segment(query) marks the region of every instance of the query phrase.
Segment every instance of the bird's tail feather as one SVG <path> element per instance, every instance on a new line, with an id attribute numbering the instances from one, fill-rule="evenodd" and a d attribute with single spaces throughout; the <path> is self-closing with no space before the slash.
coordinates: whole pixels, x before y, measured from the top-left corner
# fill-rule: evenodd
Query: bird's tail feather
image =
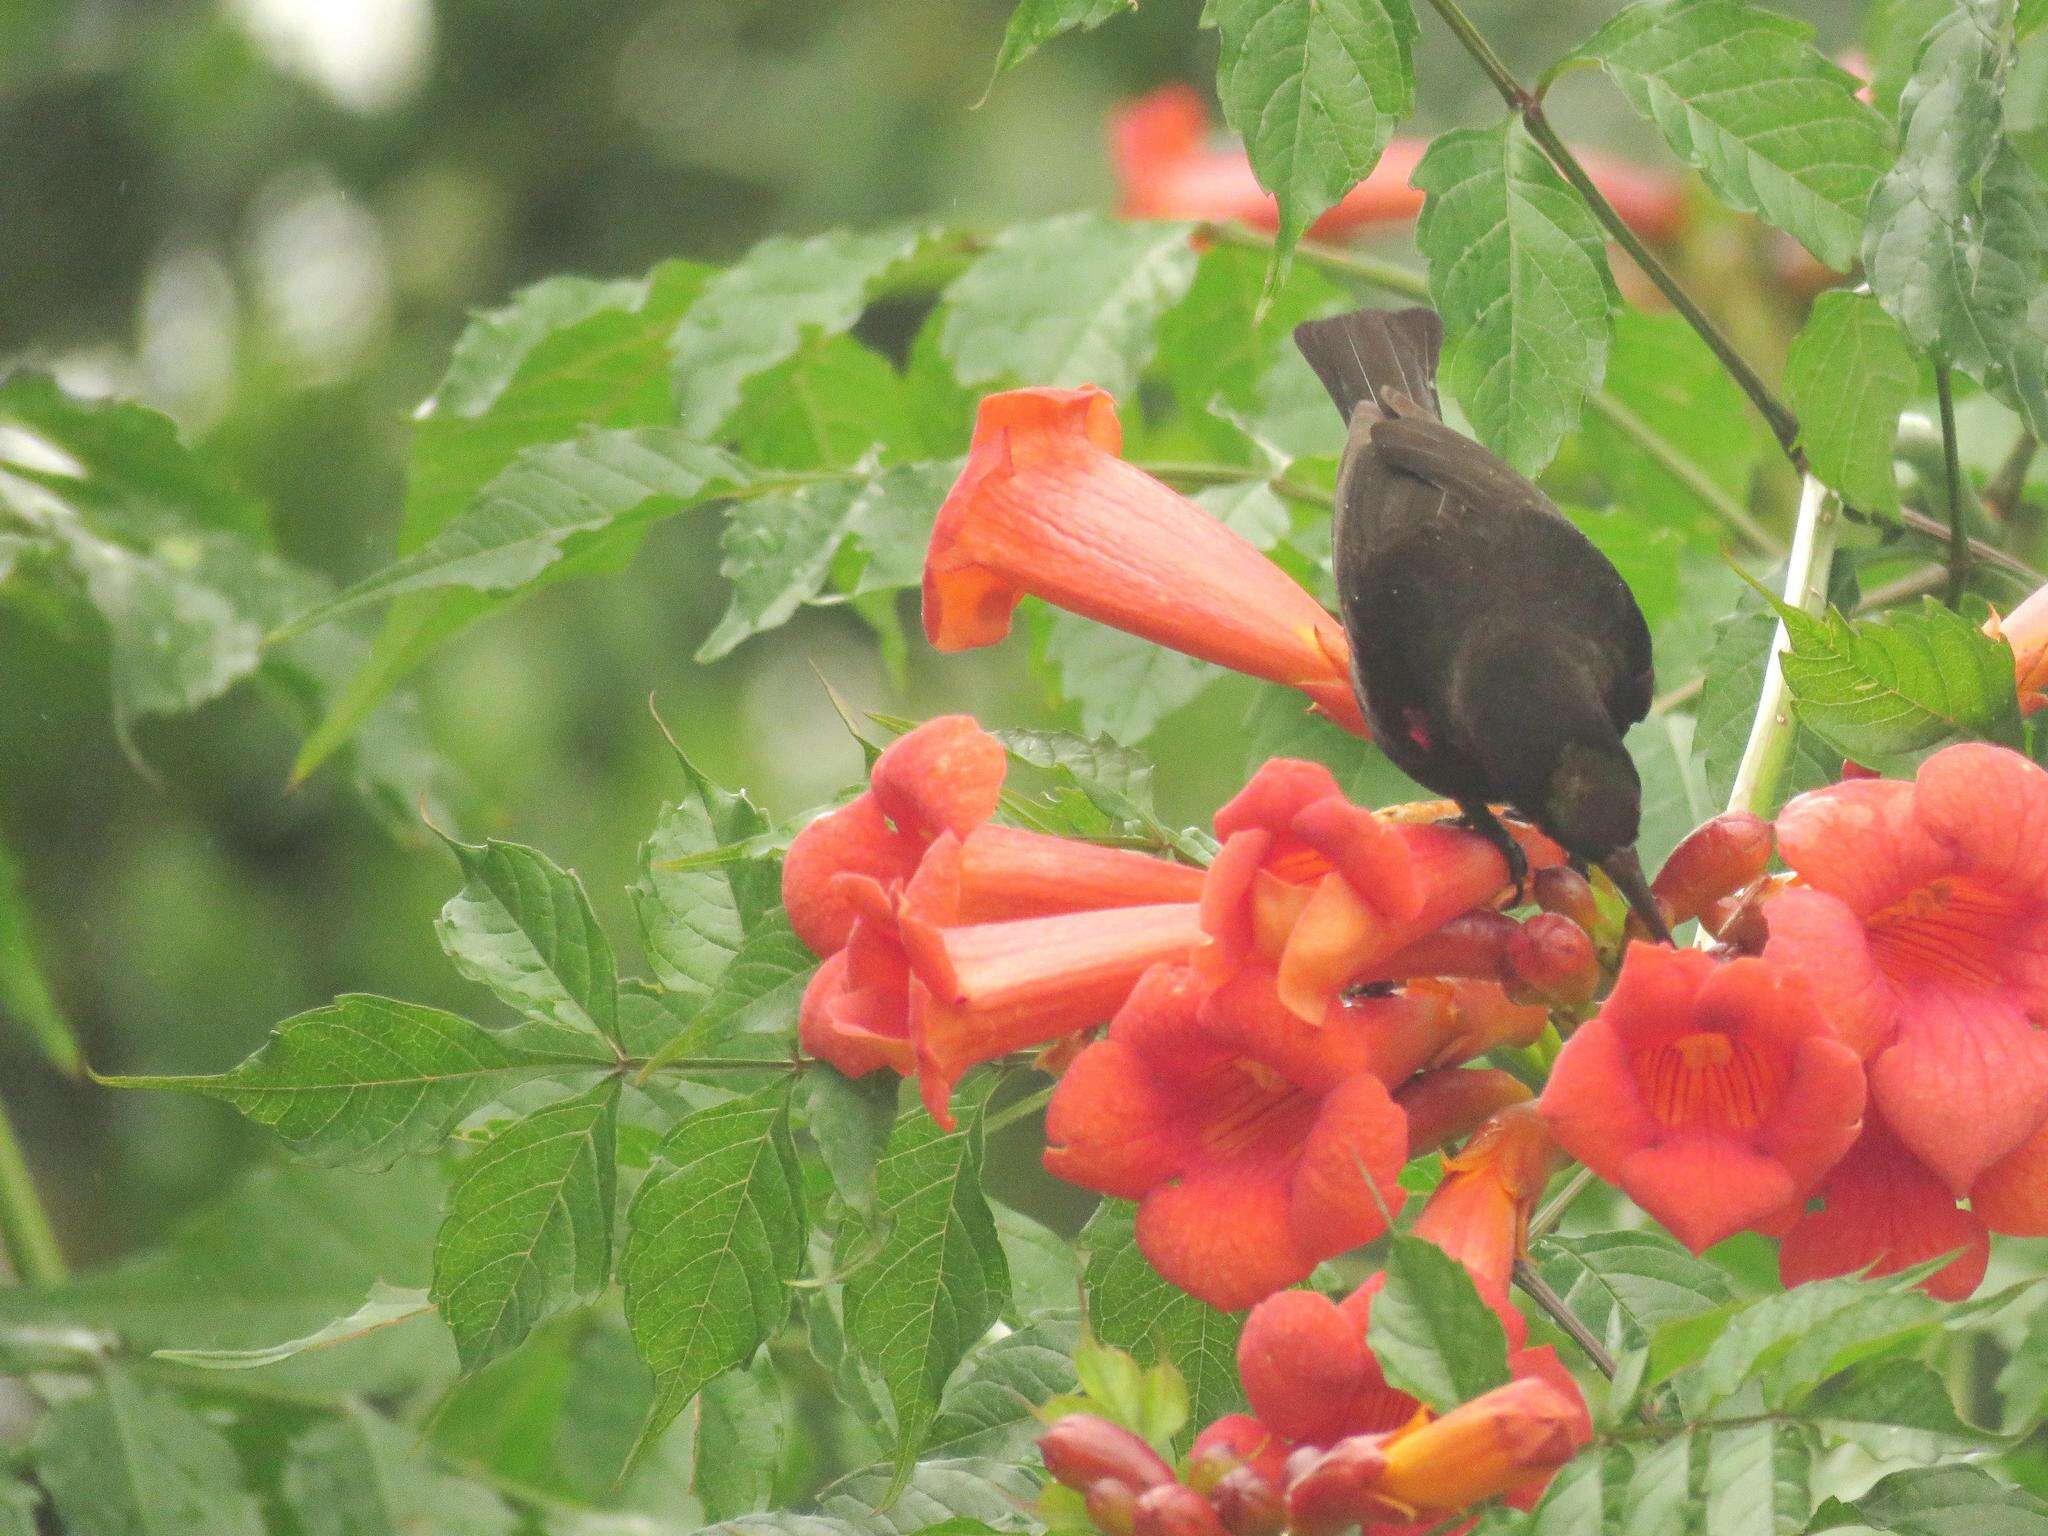
<path id="1" fill-rule="evenodd" d="M 1436 377 L 1443 332 L 1441 318 L 1430 308 L 1414 307 L 1400 310 L 1367 308 L 1296 326 L 1294 341 L 1328 391 L 1348 424 L 1361 401 L 1384 409 L 1381 392 L 1392 388 L 1434 414 L 1439 412 Z"/>

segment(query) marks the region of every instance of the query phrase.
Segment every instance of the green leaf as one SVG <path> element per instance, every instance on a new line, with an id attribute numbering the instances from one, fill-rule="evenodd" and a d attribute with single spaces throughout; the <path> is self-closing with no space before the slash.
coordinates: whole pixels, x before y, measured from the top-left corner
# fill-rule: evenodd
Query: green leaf
<path id="1" fill-rule="evenodd" d="M 1824 1506 L 1812 1528 L 1817 1531 L 1855 1523 L 1904 1536 L 2048 1536 L 2048 1506 L 2027 1492 L 2002 1484 L 1981 1468 L 1963 1465 L 1909 1469 L 1886 1476 L 1862 1496 L 1845 1505 L 1835 1500 Z"/>
<path id="2" fill-rule="evenodd" d="M 698 1396 L 693 1487 L 708 1519 L 718 1520 L 767 1509 L 772 1502 L 774 1479 L 784 1451 L 784 1410 L 772 1362 L 762 1353 L 750 1365 L 725 1372 L 705 1384 Z"/>
<path id="3" fill-rule="evenodd" d="M 769 832 L 769 819 L 743 792 L 724 789 L 698 770 L 678 749 L 676 755 L 685 779 L 685 796 L 662 810 L 640 856 L 641 874 L 632 891 L 645 947 L 658 979 L 668 988 L 704 994 L 717 983 L 749 934 L 760 930 L 779 903 L 779 861 L 771 857 L 743 857 L 692 870 L 666 867 L 693 855 L 750 844 Z"/>
<path id="4" fill-rule="evenodd" d="M 1870 289 L 1916 344 L 1968 372 L 2018 411 L 2036 436 L 2048 432 L 2048 342 L 2030 322 L 2029 306 L 2040 286 L 2039 254 L 2048 236 L 2048 197 L 2039 178 L 2003 140 L 2001 96 L 2013 49 L 2013 0 L 1963 0 L 1929 33 L 1900 106 L 1901 156 L 1872 194 L 1862 252 Z"/>
<path id="5" fill-rule="evenodd" d="M 1479 1295 L 1466 1269 L 1434 1244 L 1405 1234 L 1390 1239 L 1384 1270 L 1386 1283 L 1372 1302 L 1368 1342 L 1389 1383 L 1441 1413 L 1509 1381 L 1506 1336 L 1501 1320 Z"/>
<path id="6" fill-rule="evenodd" d="M 14 1334 L 81 1329 L 112 1333 L 138 1352 L 159 1348 L 256 1349 L 312 1332 L 356 1308 L 378 1280 L 407 1286 L 427 1279 L 427 1238 L 440 1211 L 440 1184 L 423 1168 L 401 1169 L 374 1177 L 343 1175 L 288 1164 L 262 1168 L 231 1183 L 220 1197 L 179 1222 L 164 1245 L 55 1287 L 0 1289 L 0 1351 Z M 445 1370 L 450 1355 L 429 1329 L 413 1322 L 384 1330 L 358 1343 L 274 1368 L 280 1382 L 316 1376 L 325 1387 L 387 1390 Z"/>
<path id="7" fill-rule="evenodd" d="M 796 936 L 779 906 L 744 942 L 688 1024 L 651 1057 L 644 1074 L 665 1067 L 681 1056 L 698 1053 L 750 1055 L 794 1051 L 802 995 L 818 960 Z"/>
<path id="8" fill-rule="evenodd" d="M 1020 1468 L 979 1458 L 920 1461 L 899 1481 L 884 1470 L 856 1472 L 825 1489 L 819 1503 L 826 1513 L 857 1524 L 875 1536 L 973 1536 L 978 1531 L 1030 1531 L 1038 1528 L 1031 1512 L 1037 1493 L 1037 1480 Z"/>
<path id="9" fill-rule="evenodd" d="M 281 1478 L 284 1501 L 307 1536 L 406 1536 L 429 1530 L 440 1536 L 509 1536 L 519 1523 L 512 1510 L 491 1490 L 438 1469 L 420 1449 L 418 1434 L 383 1418 L 360 1405 L 348 1405 L 292 1440 Z"/>
<path id="10" fill-rule="evenodd" d="M 603 312 L 632 310 L 646 299 L 648 283 L 630 280 L 598 280 L 571 275 L 550 277 L 527 286 L 499 309 L 477 312 L 451 350 L 448 369 L 426 407 L 425 418 L 441 415 L 474 419 L 489 411 L 516 381 L 536 348 L 551 337 Z"/>
<path id="11" fill-rule="evenodd" d="M 841 1199 L 857 1212 L 871 1209 L 875 1193 L 876 1169 L 894 1125 L 902 1080 L 890 1071 L 873 1072 L 859 1079 L 846 1078 L 828 1064 L 815 1061 L 804 1073 L 804 1114 L 807 1127 Z"/>
<path id="12" fill-rule="evenodd" d="M 2048 1304 L 2037 1308 L 2030 1317 L 2021 1342 L 2000 1372 L 1995 1385 L 2005 1405 L 2004 1428 L 2018 1430 L 2037 1425 L 2048 1413 Z"/>
<path id="13" fill-rule="evenodd" d="M 1009 20 L 993 72 L 996 79 L 1023 62 L 1043 44 L 1074 29 L 1092 30 L 1116 15 L 1136 10 L 1139 0 L 1018 0 Z"/>
<path id="14" fill-rule="evenodd" d="M 805 472 L 851 465 L 874 450 L 889 458 L 915 456 L 920 440 L 903 379 L 885 358 L 850 336 L 839 335 L 808 344 L 788 360 L 748 380 L 726 432 L 731 448 L 750 464 Z"/>
<path id="15" fill-rule="evenodd" d="M 1519 122 L 1511 119 L 1494 127 L 1453 130 L 1435 140 L 1412 176 L 1413 184 L 1428 194 L 1417 227 L 1417 243 L 1430 263 L 1430 294 L 1447 328 L 1441 382 L 1461 405 L 1480 439 L 1527 474 L 1547 465 L 1563 436 L 1577 423 L 1584 396 L 1600 386 L 1606 360 L 1615 295 L 1601 228 L 1580 196 L 1557 173 Z"/>
<path id="16" fill-rule="evenodd" d="M 748 1362 L 790 1312 L 789 1284 L 802 1267 L 807 1234 L 801 1180 L 788 1128 L 787 1084 L 777 1084 L 744 1098 L 698 1111 L 681 1121 L 663 1141 L 655 1167 L 636 1193 L 627 1213 L 628 1234 L 621 1267 L 626 1313 L 637 1348 L 656 1378 L 657 1392 L 637 1444 L 647 1446 L 708 1381 Z"/>
<path id="17" fill-rule="evenodd" d="M 926 1454 L 935 1457 L 981 1457 L 1010 1462 L 1028 1455 L 1031 1444 L 1045 1427 L 1038 1411 L 1049 1399 L 1074 1390 L 1077 1384 L 1072 1358 L 1077 1332 L 1071 1324 L 1040 1323 L 997 1338 L 970 1354 L 948 1385 L 928 1435 Z"/>
<path id="18" fill-rule="evenodd" d="M 1675 314 L 1646 314 L 1625 305 L 1613 311 L 1613 341 L 1607 357 L 1602 408 L 1586 412 L 1581 422 L 1587 460 L 1608 488 L 1613 507 L 1691 535 L 1696 543 L 1717 554 L 1728 538 L 1728 525 L 1691 477 L 1681 477 L 1644 448 L 1640 433 L 1653 435 L 1688 460 L 1701 480 L 1747 508 L 1751 486 L 1761 456 L 1762 432 L 1740 389 L 1694 330 Z M 1616 418 L 1629 419 L 1635 433 L 1623 430 Z"/>
<path id="19" fill-rule="evenodd" d="M 101 1080 L 113 1087 L 177 1090 L 218 1099 L 273 1130 L 299 1157 L 328 1166 L 382 1170 L 406 1155 L 438 1147 L 466 1116 L 495 1093 L 533 1078 L 605 1066 L 609 1054 L 529 1049 L 509 1037 L 439 1010 L 367 995 L 347 994 L 328 1005 L 283 1021 L 263 1046 L 228 1073 L 211 1076 L 116 1077 Z"/>
<path id="20" fill-rule="evenodd" d="M 182 443 L 171 418 L 133 401 L 88 398 L 69 393 L 46 374 L 19 371 L 0 383 L 0 425 L 13 425 L 69 462 L 56 469 L 0 446 L 0 467 L 29 475 L 123 537 L 131 539 L 176 529 L 221 531 L 261 542 L 267 538 L 267 518 L 260 503 L 230 483 L 221 467 Z"/>
<path id="21" fill-rule="evenodd" d="M 296 1356 L 349 1342 L 433 1311 L 435 1306 L 424 1288 L 391 1286 L 381 1281 L 374 1283 L 364 1303 L 348 1316 L 338 1318 L 309 1334 L 280 1343 L 246 1349 L 157 1349 L 152 1357 L 176 1364 L 215 1370 L 243 1370 L 276 1364 Z"/>
<path id="22" fill-rule="evenodd" d="M 38 1425 L 32 1448 L 38 1476 L 69 1536 L 260 1536 L 264 1526 L 256 1500 L 244 1489 L 241 1471 L 229 1442 L 200 1417 L 167 1397 L 146 1393 L 124 1373 L 111 1372 L 98 1388 L 55 1406 Z"/>
<path id="23" fill-rule="evenodd" d="M 1632 1536 L 1702 1536 L 1701 1468 L 1696 1455 L 1704 1443 L 1702 1437 L 1688 1431 L 1653 1448 L 1637 1463 L 1624 1495 L 1621 1521 L 1615 1528 Z"/>
<path id="24" fill-rule="evenodd" d="M 886 468 L 865 483 L 847 517 L 847 537 L 834 564 L 833 585 L 843 592 L 857 595 L 918 588 L 935 516 L 960 472 L 961 460 L 947 459 Z"/>
<path id="25" fill-rule="evenodd" d="M 1775 614 L 1753 593 L 1739 601 L 1737 612 L 1722 623 L 1706 661 L 1704 682 L 1696 719 L 1695 743 L 1701 757 L 1707 795 L 1714 805 L 1726 805 L 1753 724 L 1767 659 L 1779 625 Z M 1796 729 L 1792 758 L 1780 792 L 1781 800 L 1804 790 L 1833 782 L 1839 777 L 1842 755 L 1802 723 Z M 1776 806 L 1758 807 L 1770 813 Z"/>
<path id="26" fill-rule="evenodd" d="M 1701 1536 L 1794 1536 L 1804 1531 L 1813 1508 L 1812 1484 L 1815 1456 L 1811 1432 L 1800 1425 L 1769 1422 L 1695 1432 L 1703 1441 Z"/>
<path id="27" fill-rule="evenodd" d="M 1187 1381 L 1193 1423 L 1204 1424 L 1243 1405 L 1236 1367 L 1236 1349 L 1245 1314 L 1221 1312 L 1160 1279 L 1135 1246 L 1134 1207 L 1123 1201 L 1103 1201 L 1080 1234 L 1078 1244 L 1086 1256 L 1084 1272 L 1089 1328 L 1102 1343 L 1126 1350 L 1146 1365 L 1168 1360 Z"/>
<path id="28" fill-rule="evenodd" d="M 1721 1271 L 1697 1259 L 1668 1237 L 1647 1230 L 1546 1236 L 1534 1254 L 1541 1273 L 1578 1316 L 1614 1350 L 1642 1348 L 1663 1324 L 1711 1309 L 1730 1300 L 1731 1291 Z"/>
<path id="29" fill-rule="evenodd" d="M 1222 675 L 1218 668 L 1072 614 L 1054 613 L 1048 620 L 1045 656 L 1066 699 L 1079 707 L 1082 731 L 1128 744 L 1144 740 L 1164 717 L 1188 703 Z"/>
<path id="30" fill-rule="evenodd" d="M 435 1246 L 431 1295 L 452 1333 L 465 1371 L 474 1371 L 519 1344 L 538 1321 L 605 1288 L 611 1272 L 618 1080 L 610 1078 L 586 1093 L 538 1111 L 501 1128 L 463 1165 Z"/>
<path id="31" fill-rule="evenodd" d="M 1012 1315 L 1025 1321 L 1048 1314 L 1065 1316 L 1074 1313 L 1081 1300 L 1081 1260 L 1072 1239 L 1005 1205 L 995 1204 L 992 1209 L 1012 1281 Z"/>
<path id="32" fill-rule="evenodd" d="M 32 915 L 22 889 L 22 871 L 5 841 L 0 841 L 0 1018 L 14 1023 L 60 1073 L 77 1076 L 83 1069 L 83 1057 L 75 1035 L 46 982 L 31 929 Z"/>
<path id="33" fill-rule="evenodd" d="M 1875 620 L 1851 621 L 1832 608 L 1823 619 L 1795 612 L 1784 614 L 1791 644 L 1782 664 L 1800 721 L 1852 760 L 1882 772 L 1910 767 L 1930 750 L 1955 740 L 1982 739 L 2018 745 L 2019 723 L 2011 648 L 1983 634 L 1972 622 L 1928 598 L 1918 610 L 1895 611 Z"/>
<path id="34" fill-rule="evenodd" d="M 618 1037 L 617 975 L 613 952 L 579 880 L 532 847 L 493 840 L 479 846 L 446 839 L 465 875 L 464 888 L 443 907 L 435 926 L 443 948 L 462 974 L 489 987 L 509 1007 L 573 1030 L 593 1031 L 615 1041 Z"/>
<path id="35" fill-rule="evenodd" d="M 400 556 L 412 554 L 434 538 L 525 450 L 578 437 L 591 428 L 654 427 L 672 421 L 666 339 L 702 287 L 710 269 L 683 261 L 661 263 L 643 282 L 620 286 L 621 302 L 539 336 L 531 335 L 530 322 L 561 299 L 514 300 L 518 322 L 481 316 L 458 343 L 448 376 L 413 428 L 406 503 L 396 546 Z M 301 779 L 350 737 L 395 685 L 446 640 L 512 597 L 456 588 L 399 599 L 387 616 L 366 660 L 308 737 L 293 768 Z"/>
<path id="36" fill-rule="evenodd" d="M 1915 1329 L 1935 1313 L 1938 1305 L 1917 1290 L 1901 1289 L 1895 1279 L 1875 1282 L 1844 1278 L 1815 1282 L 1766 1297 L 1729 1317 L 1699 1365 L 1700 1408 L 1711 1407 L 1749 1382 L 1769 1376 L 1775 1385 L 1791 1387 L 1782 1397 L 1794 1397 L 1828 1375 L 1853 1364 L 1858 1344 L 1887 1340 L 1904 1328 Z"/>
<path id="37" fill-rule="evenodd" d="M 1634 1466 L 1627 1448 L 1617 1446 L 1582 1454 L 1560 1469 L 1533 1510 L 1527 1536 L 1587 1536 L 1591 1533 L 1621 1529 L 1622 1506 Z"/>
<path id="38" fill-rule="evenodd" d="M 1858 82 L 1812 49 L 1812 29 L 1802 22 L 1733 0 L 1654 0 L 1631 6 L 1606 24 L 1579 53 L 1601 64 L 1638 113 L 1656 126 L 1674 153 L 1697 170 L 1720 200 L 1790 233 L 1833 270 L 1848 271 L 1855 262 L 1871 188 L 1891 162 L 1882 119 L 1854 97 Z"/>
<path id="39" fill-rule="evenodd" d="M 517 588 L 533 581 L 593 535 L 633 529 L 739 487 L 746 472 L 729 456 L 671 428 L 592 431 L 577 440 L 526 450 L 484 488 L 469 506 L 432 539 L 272 635 L 273 642 L 402 594 L 459 586 L 494 592 Z"/>
<path id="40" fill-rule="evenodd" d="M 732 506 L 723 536 L 721 572 L 732 585 L 727 607 L 716 628 L 697 650 L 694 659 L 702 664 L 721 659 L 748 638 L 787 623 L 803 605 L 816 601 L 826 588 L 835 558 L 851 532 L 864 487 L 853 479 L 799 485 L 786 491 L 743 499 Z"/>
<path id="41" fill-rule="evenodd" d="M 1303 231 L 1374 169 L 1401 119 L 1413 109 L 1415 90 L 1412 50 L 1419 31 L 1407 0 L 1211 0 L 1206 14 L 1221 34 L 1217 87 L 1227 122 L 1242 137 L 1258 182 L 1277 197 L 1280 208 L 1276 260 L 1282 264 Z"/>
<path id="42" fill-rule="evenodd" d="M 1866 511 L 1898 512 L 1899 500 L 1892 459 L 1900 415 L 1917 391 L 1920 371 L 1904 335 L 1871 296 L 1838 290 L 1820 295 L 1787 360 L 1785 386 L 1788 401 L 1801 423 L 1801 440 L 1815 472 L 1850 505 Z"/>
<path id="43" fill-rule="evenodd" d="M 738 404 L 745 381 L 791 357 L 807 340 L 844 333 L 858 320 L 877 284 L 916 251 L 922 236 L 914 229 L 901 228 L 871 233 L 834 232 L 803 240 L 778 236 L 759 243 L 734 265 L 709 280 L 670 338 L 674 397 L 683 431 L 701 442 L 716 434 Z"/>
<path id="44" fill-rule="evenodd" d="M 1009 1296 L 1009 1276 L 1000 1241 L 980 1186 L 982 1151 L 979 1106 L 963 1106 L 961 1129 L 945 1133 L 920 1112 L 902 1117 L 878 1166 L 873 1220 L 842 1230 L 836 1252 L 843 1267 L 873 1252 L 849 1272 L 845 1292 L 845 1335 L 854 1354 L 881 1379 L 896 1413 L 896 1477 L 904 1477 L 922 1448 L 954 1368 L 998 1319 Z"/>
<path id="45" fill-rule="evenodd" d="M 1961 1419 L 1946 1385 L 1928 1365 L 1913 1359 L 1881 1359 L 1865 1363 L 1821 1385 L 1801 1403 L 1799 1413 L 1832 1436 L 1854 1441 L 1878 1459 L 1935 1461 L 1984 1449 L 1998 1442 L 1998 1437 Z"/>
<path id="46" fill-rule="evenodd" d="M 1122 399 L 1134 389 L 1140 373 L 1154 353 L 1156 322 L 1188 291 L 1197 262 L 1186 223 L 1127 222 L 1092 213 L 1078 213 L 1009 228 L 944 293 L 940 346 L 963 384 L 1003 383 L 1070 387 L 1094 383 Z"/>

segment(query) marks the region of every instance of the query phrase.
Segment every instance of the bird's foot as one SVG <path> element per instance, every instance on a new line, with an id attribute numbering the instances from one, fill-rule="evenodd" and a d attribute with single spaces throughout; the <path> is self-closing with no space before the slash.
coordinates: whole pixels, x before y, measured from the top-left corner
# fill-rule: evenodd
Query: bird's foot
<path id="1" fill-rule="evenodd" d="M 1530 868 L 1526 852 L 1512 833 L 1491 808 L 1483 803 L 1461 804 L 1462 815 L 1457 819 L 1459 824 L 1487 839 L 1501 854 L 1506 864 L 1514 896 L 1505 904 L 1512 908 L 1524 905 L 1531 899 L 1529 888 Z"/>

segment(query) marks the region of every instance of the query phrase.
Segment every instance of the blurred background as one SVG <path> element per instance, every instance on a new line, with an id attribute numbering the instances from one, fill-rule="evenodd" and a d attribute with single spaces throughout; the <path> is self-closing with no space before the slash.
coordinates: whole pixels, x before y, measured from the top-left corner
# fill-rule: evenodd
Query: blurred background
<path id="1" fill-rule="evenodd" d="M 1195 27 L 1198 0 L 1152 0 L 1093 35 L 1058 41 L 981 98 L 1010 7 L 996 0 L 0 0 L 0 368 L 44 367 L 74 390 L 135 396 L 167 412 L 268 507 L 283 552 L 343 582 L 385 561 L 402 500 L 408 416 L 431 391 L 468 314 L 547 274 L 636 275 L 667 255 L 727 260 L 764 235 L 926 217 L 972 224 L 1115 202 L 1103 124 L 1116 105 L 1170 80 L 1210 89 L 1215 40 Z M 279 1019 L 355 989 L 475 1011 L 480 999 L 440 958 L 431 919 L 458 883 L 448 856 L 414 827 L 376 813 L 331 770 L 286 793 L 296 734 L 246 686 L 194 715 L 143 721 L 127 754 L 110 723 L 104 639 L 0 587 L 0 840 L 17 865 L 51 991 L 103 1072 L 208 1072 L 232 1065 Z M 646 709 L 650 693 L 699 764 L 784 816 L 827 798 L 860 769 L 811 665 L 859 704 L 913 714 L 974 707 L 994 720 L 1047 722 L 1052 705 L 1009 655 L 910 659 L 906 686 L 892 684 L 867 630 L 847 615 L 813 611 L 709 668 L 689 660 L 724 606 L 713 522 L 676 518 L 623 575 L 560 585 L 460 638 L 417 678 L 425 736 L 447 763 L 462 830 L 533 843 L 583 874 L 601 915 L 625 935 L 635 851 L 676 774 Z M 61 1078 L 0 1027 L 0 1083 L 75 1264 L 140 1247 L 271 1143 L 223 1108 L 170 1096 L 114 1094 Z M 1557 58 L 1615 7 L 1606 0 L 1478 0 L 1472 11 L 1526 73 Z M 1239 765 L 1234 754 L 1204 778 L 1201 748 L 1244 707 L 1222 686 L 1163 728 L 1155 754 L 1198 765 L 1160 790 L 1168 814 L 1203 819 Z M 1421 56 L 1421 131 L 1494 116 L 1491 91 L 1434 27 Z M 1555 98 L 1568 130 L 1609 146 L 1653 148 L 1613 94 L 1569 79 Z M 1851 0 L 1796 4 L 1833 51 L 1856 29 Z"/>

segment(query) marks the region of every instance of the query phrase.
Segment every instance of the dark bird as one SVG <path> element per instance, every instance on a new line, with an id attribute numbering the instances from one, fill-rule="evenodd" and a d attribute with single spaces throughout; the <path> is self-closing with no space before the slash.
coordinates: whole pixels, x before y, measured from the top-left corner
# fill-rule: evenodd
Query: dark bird
<path id="1" fill-rule="evenodd" d="M 1342 621 L 1352 645 L 1357 693 L 1379 746 L 1409 776 L 1458 804 L 1467 822 L 1500 845 L 1519 883 L 1527 861 L 1490 806 L 1506 804 L 1578 858 L 1602 867 L 1653 934 L 1670 939 L 1634 850 L 1640 820 L 1640 780 L 1622 737 L 1648 713 L 1653 693 L 1652 641 L 1640 609 L 1614 565 L 1535 486 L 1498 457 L 1441 421 L 1436 382 L 1443 326 L 1436 312 L 1420 307 L 1397 311 L 1367 309 L 1297 326 L 1293 337 L 1350 426 L 1336 490 L 1332 553 Z"/>

